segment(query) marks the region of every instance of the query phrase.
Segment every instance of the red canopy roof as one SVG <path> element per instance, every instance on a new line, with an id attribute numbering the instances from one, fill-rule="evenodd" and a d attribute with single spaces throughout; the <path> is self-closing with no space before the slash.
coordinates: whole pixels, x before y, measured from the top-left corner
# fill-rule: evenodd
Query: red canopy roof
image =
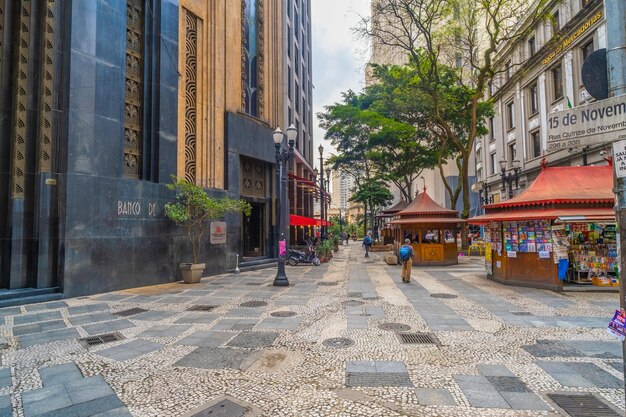
<path id="1" fill-rule="evenodd" d="M 612 204 L 614 200 L 612 166 L 603 166 L 545 167 L 531 185 L 519 195 L 504 202 L 486 205 L 483 207 L 487 210 L 491 209 L 560 203 L 607 203 Z"/>
<path id="2" fill-rule="evenodd" d="M 553 209 L 535 208 L 533 209 L 525 209 L 511 210 L 492 213 L 479 216 L 468 219 L 468 223 L 473 224 L 487 224 L 493 221 L 498 222 L 533 220 L 553 220 L 559 218 L 565 221 L 578 221 L 582 222 L 591 221 L 615 221 L 615 213 L 612 208 L 559 208 Z"/>
<path id="3" fill-rule="evenodd" d="M 290 214 L 290 225 L 293 226 L 332 226 L 334 223 L 326 221 L 319 219 L 311 218 L 294 214 Z"/>
<path id="4" fill-rule="evenodd" d="M 415 199 L 404 209 L 397 213 L 401 218 L 410 216 L 431 215 L 441 215 L 444 217 L 457 217 L 458 211 L 445 208 L 441 206 L 432 200 L 424 189 L 424 192 L 416 194 Z"/>

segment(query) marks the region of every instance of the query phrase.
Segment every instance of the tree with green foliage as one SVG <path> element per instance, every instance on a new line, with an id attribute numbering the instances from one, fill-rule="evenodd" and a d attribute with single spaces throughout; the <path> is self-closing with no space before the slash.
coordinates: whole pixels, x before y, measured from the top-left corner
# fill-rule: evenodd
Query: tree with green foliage
<path id="1" fill-rule="evenodd" d="M 364 204 L 366 216 L 369 214 L 370 225 L 374 225 L 374 216 L 377 209 L 387 206 L 393 201 L 393 196 L 389 190 L 387 184 L 382 180 L 377 178 L 374 178 L 363 181 L 361 184 L 355 191 L 350 200 Z M 364 223 L 364 233 L 367 233 L 367 220 Z"/>
<path id="2" fill-rule="evenodd" d="M 509 70 L 503 60 L 498 60 L 499 47 L 505 42 L 513 45 L 525 39 L 534 28 L 537 21 L 544 20 L 550 15 L 549 0 L 538 0 L 530 4 L 525 0 L 378 0 L 372 7 L 371 18 L 364 18 L 357 32 L 371 40 L 408 56 L 408 60 L 417 73 L 415 88 L 430 101 L 431 129 L 446 147 L 451 145 L 460 155 L 460 180 L 462 184 L 463 218 L 468 218 L 470 209 L 469 174 L 470 156 L 477 137 L 484 134 L 484 122 L 481 118 L 481 107 L 490 104 L 490 86 L 499 73 Z M 457 118 L 447 110 L 461 106 L 466 111 Z M 449 86 L 458 86 L 458 90 L 450 90 Z M 463 242 L 467 241 L 464 230 Z"/>
<path id="3" fill-rule="evenodd" d="M 175 191 L 175 201 L 165 204 L 165 212 L 166 216 L 180 226 L 184 227 L 192 247 L 193 263 L 198 264 L 201 242 L 208 226 L 209 221 L 223 218 L 228 213 L 243 213 L 248 217 L 251 212 L 251 205 L 245 201 L 227 198 L 215 199 L 210 197 L 204 189 L 181 178 L 172 176 L 173 183 L 167 185 L 168 189 Z"/>

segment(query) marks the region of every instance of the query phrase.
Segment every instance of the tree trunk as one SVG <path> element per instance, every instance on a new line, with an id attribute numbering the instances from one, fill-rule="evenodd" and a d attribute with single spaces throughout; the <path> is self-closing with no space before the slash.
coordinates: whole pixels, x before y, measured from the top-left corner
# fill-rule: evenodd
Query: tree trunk
<path id="1" fill-rule="evenodd" d="M 465 219 L 469 218 L 470 208 L 471 208 L 469 180 L 469 154 L 465 152 L 463 156 L 462 167 L 462 171 L 460 172 L 462 181 L 463 209 L 461 214 L 461 218 Z M 466 222 L 462 228 L 462 249 L 466 249 L 469 247 L 468 236 L 468 226 Z"/>

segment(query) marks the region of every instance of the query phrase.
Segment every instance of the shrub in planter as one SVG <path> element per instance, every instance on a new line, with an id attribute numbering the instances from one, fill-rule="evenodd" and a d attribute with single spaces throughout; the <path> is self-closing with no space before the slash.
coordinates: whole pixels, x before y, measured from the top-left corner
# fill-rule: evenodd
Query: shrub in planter
<path id="1" fill-rule="evenodd" d="M 227 198 L 218 199 L 210 198 L 204 189 L 181 178 L 172 177 L 173 182 L 166 187 L 175 191 L 175 201 L 165 204 L 165 213 L 167 217 L 178 225 L 184 227 L 192 248 L 192 263 L 181 263 L 180 266 L 184 281 L 188 283 L 196 283 L 200 281 L 201 275 L 205 267 L 205 263 L 199 263 L 199 254 L 202 238 L 207 230 L 209 221 L 223 218 L 226 213 L 243 212 L 246 216 L 250 216 L 251 206 L 246 201 Z"/>
<path id="2" fill-rule="evenodd" d="M 328 262 L 332 256 L 333 246 L 332 241 L 327 239 L 319 243 L 316 248 L 316 253 L 317 251 L 318 256 L 322 262 Z"/>
<path id="3" fill-rule="evenodd" d="M 338 236 L 334 236 L 332 239 L 333 247 L 333 251 L 336 252 L 339 250 L 339 238 Z"/>

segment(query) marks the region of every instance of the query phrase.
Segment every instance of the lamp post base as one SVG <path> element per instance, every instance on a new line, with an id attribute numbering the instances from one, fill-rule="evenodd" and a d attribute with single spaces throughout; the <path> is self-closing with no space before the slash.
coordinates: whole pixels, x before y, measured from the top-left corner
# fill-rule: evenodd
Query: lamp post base
<path id="1" fill-rule="evenodd" d="M 289 286 L 289 282 L 285 272 L 285 261 L 283 260 L 278 260 L 278 269 L 277 274 L 273 282 L 273 286 Z"/>

